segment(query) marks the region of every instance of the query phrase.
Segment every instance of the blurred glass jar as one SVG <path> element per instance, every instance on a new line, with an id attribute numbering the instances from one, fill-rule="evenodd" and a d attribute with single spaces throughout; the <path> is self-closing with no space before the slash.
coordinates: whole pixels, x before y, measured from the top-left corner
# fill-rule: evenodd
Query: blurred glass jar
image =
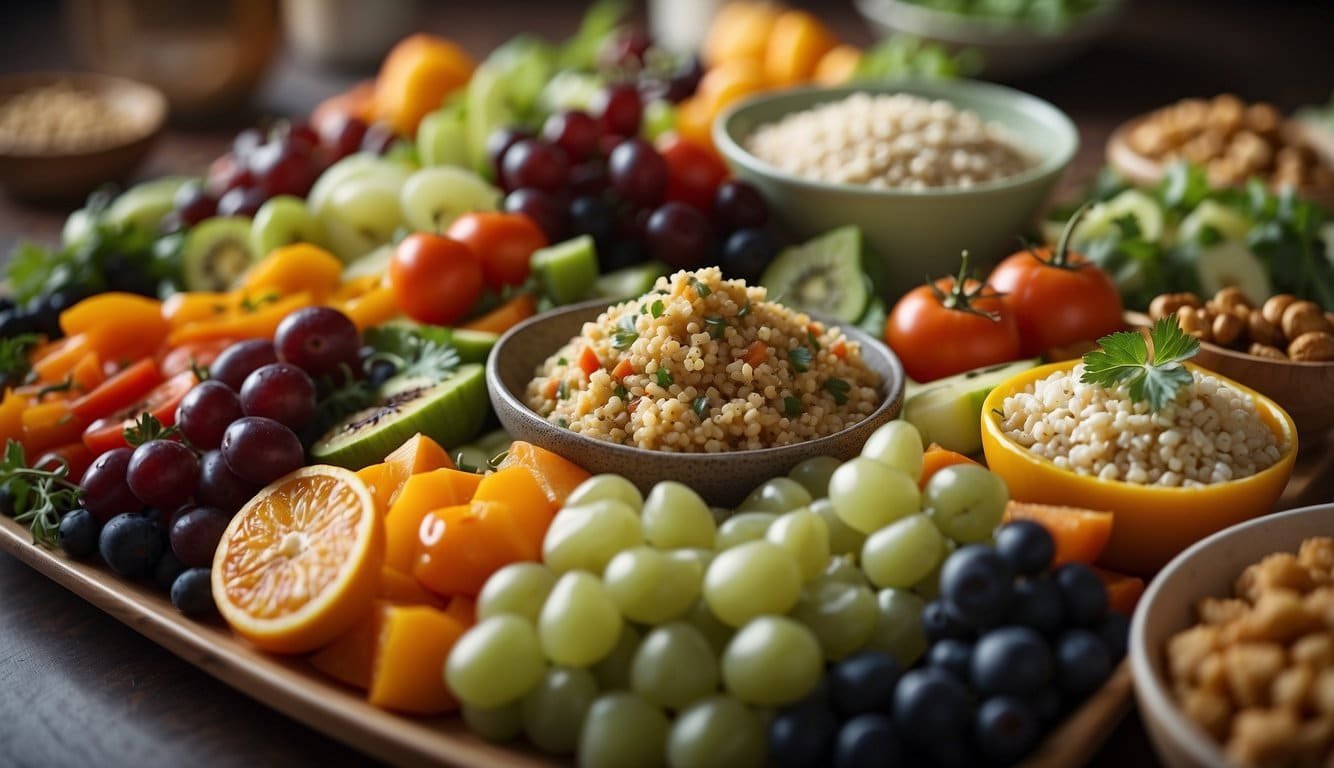
<path id="1" fill-rule="evenodd" d="M 196 121 L 225 113 L 247 104 L 266 71 L 280 38 L 279 11 L 275 0 L 212 0 L 208 2 L 183 2 L 179 0 L 64 0 L 65 17 L 75 53 L 89 68 L 150 83 L 165 92 L 174 116 Z"/>
<path id="2" fill-rule="evenodd" d="M 282 0 L 284 34 L 289 47 L 299 59 L 319 66 L 352 69 L 374 69 L 394 44 L 414 31 L 418 25 L 422 5 L 416 0 L 379 0 L 375 3 L 364 0 Z"/>

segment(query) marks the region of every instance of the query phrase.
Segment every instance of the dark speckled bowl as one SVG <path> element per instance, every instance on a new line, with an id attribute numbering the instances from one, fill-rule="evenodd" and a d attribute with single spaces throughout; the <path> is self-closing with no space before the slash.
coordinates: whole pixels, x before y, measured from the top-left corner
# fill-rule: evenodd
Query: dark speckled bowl
<path id="1" fill-rule="evenodd" d="M 857 455 L 872 431 L 898 416 L 902 405 L 905 375 L 898 359 L 885 345 L 860 330 L 839 323 L 847 337 L 861 344 L 864 361 L 882 377 L 882 402 L 870 416 L 836 434 L 796 444 L 764 449 L 738 451 L 722 454 L 661 452 L 596 440 L 550 424 L 525 405 L 524 394 L 535 370 L 545 359 L 581 332 L 583 323 L 594 320 L 608 305 L 607 300 L 596 300 L 561 308 L 525 321 L 502 336 L 487 361 L 486 376 L 491 402 L 503 426 L 513 437 L 559 453 L 594 473 L 617 473 L 630 479 L 646 494 L 657 481 L 678 480 L 691 486 L 711 505 L 732 507 L 763 481 L 786 474 L 796 464 L 809 457 L 826 455 L 845 460 Z"/>

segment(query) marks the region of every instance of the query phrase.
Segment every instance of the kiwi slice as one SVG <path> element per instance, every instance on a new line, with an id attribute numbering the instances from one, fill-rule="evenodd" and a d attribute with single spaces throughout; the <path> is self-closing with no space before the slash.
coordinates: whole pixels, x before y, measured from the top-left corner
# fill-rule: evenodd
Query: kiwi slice
<path id="1" fill-rule="evenodd" d="M 862 264 L 862 237 L 859 228 L 845 225 L 800 245 L 787 248 L 767 267 L 759 282 L 768 289 L 769 297 L 805 311 L 846 323 L 855 323 L 863 316 L 870 298 L 870 291 Z"/>
<path id="2" fill-rule="evenodd" d="M 542 293 L 558 305 L 573 303 L 589 296 L 593 291 L 598 278 L 598 264 L 594 242 L 591 236 L 584 235 L 540 249 L 533 253 L 531 260 L 532 271 L 541 286 Z"/>
<path id="3" fill-rule="evenodd" d="M 194 291 L 226 291 L 257 260 L 252 241 L 252 223 L 250 217 L 211 217 L 192 228 L 187 236 L 182 249 L 182 276 L 186 289 Z"/>
<path id="4" fill-rule="evenodd" d="M 611 300 L 620 300 L 639 297 L 653 289 L 658 277 L 668 274 L 668 266 L 655 260 L 646 262 L 612 271 L 598 277 L 595 286 L 595 294 L 599 297 Z"/>
<path id="5" fill-rule="evenodd" d="M 482 365 L 474 363 L 460 366 L 455 373 L 442 381 L 420 376 L 393 377 L 384 383 L 379 403 L 350 415 L 327 431 L 311 448 L 312 458 L 319 462 L 357 469 L 379 461 L 418 431 L 447 447 L 461 444 L 473 438 L 481 428 L 488 410 L 488 396 Z"/>

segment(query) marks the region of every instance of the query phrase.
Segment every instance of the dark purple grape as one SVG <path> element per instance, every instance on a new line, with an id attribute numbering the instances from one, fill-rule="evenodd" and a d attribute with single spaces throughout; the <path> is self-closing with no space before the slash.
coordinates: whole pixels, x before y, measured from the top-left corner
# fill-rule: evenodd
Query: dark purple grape
<path id="1" fill-rule="evenodd" d="M 135 448 L 128 464 L 126 474 L 129 486 L 134 493 L 144 504 L 161 509 L 171 509 L 186 503 L 197 488 L 199 476 L 199 464 L 194 452 L 181 443 L 163 439 L 154 439 L 146 442 Z"/>
<path id="2" fill-rule="evenodd" d="M 228 153 L 214 160 L 209 169 L 205 185 L 210 194 L 219 196 L 232 189 L 253 186 L 253 179 L 245 163 L 245 158 Z"/>
<path id="3" fill-rule="evenodd" d="M 1076 626 L 1095 627 L 1102 621 L 1108 609 L 1108 598 L 1105 586 L 1102 581 L 1090 567 L 1081 563 L 1068 563 L 1057 568 L 1053 573 L 1053 577 L 1061 592 L 1063 605 L 1068 622 Z"/>
<path id="4" fill-rule="evenodd" d="M 193 446 L 200 450 L 210 450 L 218 447 L 225 429 L 231 422 L 244 415 L 237 393 L 221 381 L 207 380 L 193 387 L 182 400 L 176 415 L 176 425 Z"/>
<path id="5" fill-rule="evenodd" d="M 1077 628 L 1064 631 L 1055 642 L 1056 680 L 1061 690 L 1067 695 L 1080 698 L 1101 687 L 1111 673 L 1114 662 L 1111 652 L 1097 633 L 1086 629 Z"/>
<path id="6" fill-rule="evenodd" d="M 233 216 L 253 216 L 268 198 L 263 190 L 257 187 L 242 187 L 234 187 L 222 194 L 217 205 L 217 215 L 226 217 Z"/>
<path id="7" fill-rule="evenodd" d="M 98 550 L 104 562 L 118 575 L 129 576 L 147 572 L 155 567 L 164 550 L 163 538 L 158 524 L 147 516 L 137 513 L 126 513 L 114 517 L 103 526 L 98 539 Z"/>
<path id="8" fill-rule="evenodd" d="M 503 158 L 501 175 L 505 188 L 511 190 L 528 187 L 554 192 L 560 190 L 565 183 L 569 168 L 569 162 L 563 150 L 553 144 L 537 139 L 525 139 L 516 143 L 506 151 Z"/>
<path id="9" fill-rule="evenodd" d="M 68 513 L 61 519 L 58 532 L 58 541 L 61 549 L 73 559 L 84 559 L 96 552 L 101 524 L 87 508 L 78 508 Z"/>
<path id="10" fill-rule="evenodd" d="M 246 378 L 255 370 L 261 367 L 278 361 L 274 343 L 265 339 L 251 339 L 238 342 L 228 347 L 216 358 L 211 367 L 210 374 L 213 380 L 220 381 L 235 391 L 239 392 Z"/>
<path id="11" fill-rule="evenodd" d="M 169 529 L 171 548 L 181 563 L 188 567 L 208 567 L 212 562 L 216 547 L 231 519 L 230 515 L 216 508 L 205 506 L 196 506 L 174 520 Z"/>
<path id="12" fill-rule="evenodd" d="M 278 362 L 261 367 L 247 377 L 240 391 L 240 402 L 245 415 L 264 417 L 275 420 L 295 431 L 299 431 L 311 422 L 315 415 L 316 403 L 316 390 L 313 380 L 305 371 L 288 363 Z"/>
<path id="13" fill-rule="evenodd" d="M 214 196 L 207 191 L 202 183 L 197 181 L 191 181 L 182 185 L 173 196 L 173 203 L 174 211 L 178 216 L 181 223 L 184 227 L 190 227 L 216 214 L 218 201 Z"/>
<path id="14" fill-rule="evenodd" d="M 1124 657 L 1127 647 L 1129 627 L 1129 618 L 1124 614 L 1109 610 L 1102 623 L 1098 626 L 1097 631 L 1099 636 L 1108 649 L 1114 663 L 1118 662 Z"/>
<path id="15" fill-rule="evenodd" d="M 190 617 L 201 617 L 213 613 L 216 609 L 211 590 L 211 574 L 207 567 L 194 567 L 186 570 L 179 574 L 171 586 L 170 597 L 173 605 L 184 615 Z"/>
<path id="16" fill-rule="evenodd" d="M 604 41 L 596 56 L 601 69 L 636 70 L 644 65 L 646 55 L 651 45 L 651 40 L 643 31 L 632 27 L 627 27 L 619 30 Z"/>
<path id="17" fill-rule="evenodd" d="M 592 158 L 571 167 L 567 177 L 567 186 L 569 194 L 577 196 L 601 196 L 608 186 L 609 179 L 606 161 L 601 158 Z"/>
<path id="18" fill-rule="evenodd" d="M 826 764 L 836 736 L 839 730 L 839 721 L 827 707 L 803 706 L 789 708 L 775 714 L 768 726 L 768 740 L 770 760 L 779 768 L 813 768 Z"/>
<path id="19" fill-rule="evenodd" d="M 688 58 L 668 80 L 662 98 L 673 103 L 680 103 L 694 94 L 697 89 L 704 72 L 702 65 L 698 58 L 693 56 Z"/>
<path id="20" fill-rule="evenodd" d="M 197 501 L 202 505 L 216 508 L 228 513 L 234 513 L 247 503 L 259 489 L 258 485 L 243 479 L 232 472 L 220 450 L 211 450 L 203 454 L 200 460 L 200 480 L 195 495 Z"/>
<path id="21" fill-rule="evenodd" d="M 828 670 L 829 686 L 829 697 L 835 710 L 845 718 L 865 713 L 887 711 L 892 703 L 893 691 L 902 673 L 902 665 L 893 657 L 879 651 L 863 651 L 841 660 Z"/>
<path id="22" fill-rule="evenodd" d="M 598 95 L 595 101 L 593 111 L 598 116 L 604 133 L 625 137 L 636 136 L 639 131 L 643 113 L 643 101 L 636 87 L 630 84 L 616 84 L 608 87 Z"/>
<path id="23" fill-rule="evenodd" d="M 743 228 L 735 231 L 725 240 L 719 264 L 725 277 L 742 279 L 751 284 L 757 284 L 765 269 L 777 255 L 779 249 L 777 241 L 767 230 L 754 228 Z"/>
<path id="24" fill-rule="evenodd" d="M 558 198 L 547 192 L 532 188 L 521 188 L 509 193 L 504 199 L 504 210 L 511 213 L 520 213 L 527 216 L 534 221 L 543 232 L 549 242 L 554 243 L 565 239 L 567 230 L 565 206 Z"/>
<path id="25" fill-rule="evenodd" d="M 289 139 L 269 141 L 254 151 L 249 158 L 248 164 L 258 186 L 266 198 L 284 194 L 305 197 L 316 177 L 316 169 L 309 150 L 302 143 Z"/>
<path id="26" fill-rule="evenodd" d="M 304 453 L 299 439 L 293 430 L 270 418 L 247 416 L 233 423 L 224 434 L 221 450 L 229 469 L 243 480 L 261 486 L 269 484 L 280 477 L 298 469 L 304 464 Z"/>
<path id="27" fill-rule="evenodd" d="M 355 325 L 345 314 L 331 307 L 306 307 L 288 314 L 280 323 L 276 331 L 274 345 L 279 360 L 297 366 L 314 378 L 332 377 L 342 381 L 344 369 L 355 372 L 358 365 L 358 354 L 362 341 L 361 336 Z"/>
<path id="28" fill-rule="evenodd" d="M 378 155 L 384 155 L 397 139 L 397 135 L 389 125 L 377 122 L 368 126 L 363 136 L 360 151 Z"/>
<path id="29" fill-rule="evenodd" d="M 488 136 L 486 142 L 486 152 L 491 166 L 497 178 L 503 182 L 503 175 L 502 171 L 504 158 L 510 148 L 521 141 L 534 138 L 533 134 L 529 131 L 513 127 L 504 127 L 492 131 Z"/>
<path id="30" fill-rule="evenodd" d="M 1030 627 L 1046 635 L 1051 635 L 1060 629 L 1064 622 L 1064 612 L 1061 593 L 1054 581 L 1045 575 L 1016 581 L 1010 611 L 1004 623 Z"/>
<path id="31" fill-rule="evenodd" d="M 721 231 L 729 232 L 744 228 L 760 228 L 767 222 L 769 213 L 767 204 L 759 190 L 747 182 L 733 179 L 723 182 L 715 192 L 713 207 L 713 219 Z"/>
<path id="32" fill-rule="evenodd" d="M 661 199 L 667 183 L 668 171 L 666 160 L 647 142 L 637 137 L 619 142 L 609 155 L 608 166 L 609 177 L 613 189 L 623 200 L 640 207 L 651 207 Z"/>
<path id="33" fill-rule="evenodd" d="M 134 450 L 126 447 L 110 450 L 98 456 L 84 473 L 80 483 L 84 493 L 83 504 L 99 523 L 104 524 L 117 514 L 141 510 L 144 505 L 131 489 L 127 479 L 127 472 Z"/>
<path id="34" fill-rule="evenodd" d="M 569 234 L 573 236 L 589 235 L 601 246 L 606 244 L 611 235 L 614 223 L 614 214 L 610 206 L 598 196 L 578 196 L 569 203 Z"/>
<path id="35" fill-rule="evenodd" d="M 999 696 L 985 700 L 977 711 L 975 729 L 977 745 L 985 757 L 999 764 L 1011 764 L 1029 752 L 1036 744 L 1041 734 L 1040 720 L 1032 707 L 1022 699 L 1010 696 Z"/>
<path id="36" fill-rule="evenodd" d="M 294 146 L 301 146 L 308 152 L 314 150 L 321 142 L 319 134 L 309 123 L 301 122 L 292 122 L 282 125 L 279 129 L 274 131 L 271 138 L 284 138 Z"/>
<path id="37" fill-rule="evenodd" d="M 893 719 L 900 733 L 913 745 L 926 748 L 936 741 L 957 739 L 970 726 L 972 715 L 967 688 L 946 671 L 932 667 L 912 669 L 903 675 L 893 693 Z"/>
<path id="38" fill-rule="evenodd" d="M 649 258 L 643 243 L 637 240 L 615 239 L 607 247 L 599 248 L 597 254 L 600 272 L 606 273 L 641 264 Z"/>
<path id="39" fill-rule="evenodd" d="M 646 243 L 652 256 L 677 269 L 694 269 L 702 266 L 708 261 L 714 240 L 707 218 L 694 208 L 684 203 L 672 201 L 665 203 L 654 211 L 647 222 Z"/>
<path id="40" fill-rule="evenodd" d="M 970 677 L 972 650 L 972 644 L 966 641 L 953 638 L 943 638 L 930 646 L 926 659 L 927 664 L 933 667 L 939 668 L 951 673 L 962 682 L 967 683 Z"/>
<path id="41" fill-rule="evenodd" d="M 1031 628 L 1010 626 L 993 630 L 983 635 L 975 644 L 972 657 L 970 678 L 973 688 L 984 696 L 1007 694 L 1021 696 L 1034 695 L 1051 681 L 1054 673 L 1054 662 L 1051 648 L 1043 637 Z"/>
<path id="42" fill-rule="evenodd" d="M 935 643 L 945 638 L 968 639 L 973 635 L 971 629 L 953 616 L 942 600 L 937 599 L 924 606 L 922 613 L 923 630 L 929 643 Z"/>
<path id="43" fill-rule="evenodd" d="M 899 738 L 889 717 L 879 712 L 858 715 L 842 725 L 834 743 L 832 764 L 837 768 L 877 768 L 899 764 L 902 750 Z"/>
<path id="44" fill-rule="evenodd" d="M 368 127 L 363 121 L 351 116 L 341 116 L 324 123 L 321 127 L 321 144 L 328 149 L 333 159 L 338 160 L 355 153 L 360 149 Z"/>
<path id="45" fill-rule="evenodd" d="M 579 110 L 556 112 L 548 117 L 542 127 L 541 138 L 561 148 L 570 160 L 576 162 L 580 161 L 597 151 L 601 129 L 597 120 L 587 113 Z"/>

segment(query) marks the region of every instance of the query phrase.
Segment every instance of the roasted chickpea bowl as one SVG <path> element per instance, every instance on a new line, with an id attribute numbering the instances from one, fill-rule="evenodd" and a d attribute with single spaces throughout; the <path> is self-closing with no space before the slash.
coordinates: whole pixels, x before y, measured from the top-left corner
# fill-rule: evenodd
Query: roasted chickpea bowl
<path id="1" fill-rule="evenodd" d="M 1111 569 L 1150 577 L 1177 554 L 1212 533 L 1272 511 L 1292 473 L 1297 451 L 1297 432 L 1291 417 L 1276 403 L 1247 386 L 1187 362 L 1200 387 L 1199 400 L 1212 403 L 1223 416 L 1194 420 L 1194 415 L 1209 408 L 1186 401 L 1178 410 L 1179 420 L 1153 434 L 1160 416 L 1116 412 L 1115 403 L 1090 401 L 1080 385 L 1044 392 L 1042 387 L 1054 387 L 1062 375 L 1076 377 L 1078 359 L 1034 368 L 1005 381 L 988 395 L 982 409 L 982 440 L 988 466 L 1005 480 L 1013 498 L 1023 501 L 1099 509 L 1114 513 L 1112 536 L 1099 562 Z M 1101 446 L 1117 444 L 1118 438 L 1143 449 L 1126 461 L 1117 450 L 1111 467 L 1089 459 Z M 1055 412 L 1040 425 L 1024 418 L 1024 397 L 1044 399 L 1066 412 Z M 1208 431 L 1209 448 L 1190 455 L 1196 431 Z M 1228 414 L 1245 408 L 1245 425 L 1229 422 Z M 1245 429 L 1246 451 L 1232 444 L 1239 429 Z M 1217 452 L 1219 461 L 1199 460 Z M 1072 418 L 1073 430 L 1058 422 Z"/>

